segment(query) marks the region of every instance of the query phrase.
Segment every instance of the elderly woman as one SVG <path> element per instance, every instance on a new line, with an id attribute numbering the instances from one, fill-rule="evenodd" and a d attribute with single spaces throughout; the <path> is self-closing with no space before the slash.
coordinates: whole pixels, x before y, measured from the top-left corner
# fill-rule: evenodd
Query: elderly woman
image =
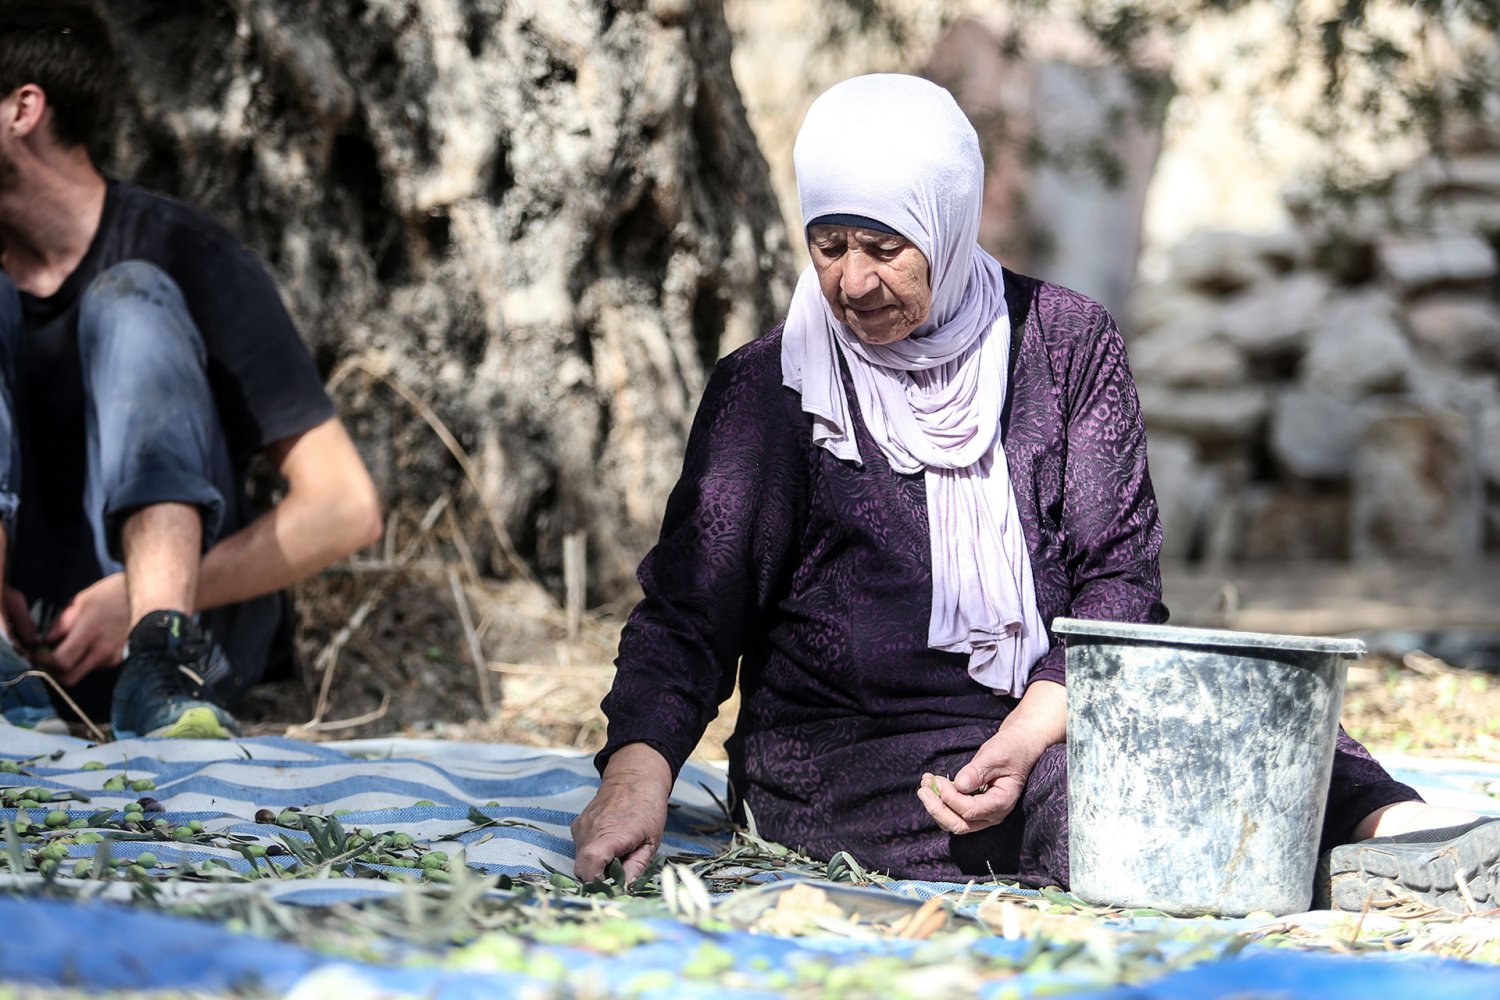
<path id="1" fill-rule="evenodd" d="M 622 636 L 597 796 L 574 824 L 578 875 L 593 878 L 615 857 L 638 874 L 660 844 L 672 780 L 739 677 L 743 706 L 729 747 L 731 784 L 764 835 L 822 858 L 844 849 L 866 866 L 907 877 L 947 880 L 997 876 L 1064 886 L 1068 883 L 1064 655 L 1046 627 L 1056 616 L 1161 623 L 1157 509 L 1147 473 L 1144 431 L 1120 333 L 1101 306 L 1074 292 L 1008 271 L 976 244 L 984 172 L 975 132 L 946 90 L 916 77 L 876 74 L 834 86 L 811 106 L 793 151 L 812 266 L 800 278 L 784 325 L 721 361 L 704 393 L 658 543 L 639 570 L 644 593 Z M 1324 836 L 1325 847 L 1381 833 L 1473 820 L 1472 814 L 1435 812 L 1341 733 Z"/>

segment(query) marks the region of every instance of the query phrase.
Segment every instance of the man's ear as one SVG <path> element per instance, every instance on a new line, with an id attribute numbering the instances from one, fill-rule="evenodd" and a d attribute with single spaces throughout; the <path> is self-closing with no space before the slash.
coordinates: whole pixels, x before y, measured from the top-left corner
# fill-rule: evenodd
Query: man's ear
<path id="1" fill-rule="evenodd" d="M 11 95 L 13 102 L 12 107 L 6 111 L 5 119 L 0 122 L 0 128 L 9 129 L 16 136 L 23 137 L 33 134 L 41 125 L 49 106 L 45 92 L 37 84 L 27 83 L 16 89 Z"/>

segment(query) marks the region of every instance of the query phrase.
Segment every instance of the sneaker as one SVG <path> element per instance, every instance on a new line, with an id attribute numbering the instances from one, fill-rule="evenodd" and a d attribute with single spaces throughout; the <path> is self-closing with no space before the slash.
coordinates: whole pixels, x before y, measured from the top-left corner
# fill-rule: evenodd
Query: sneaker
<path id="1" fill-rule="evenodd" d="M 176 611 L 155 611 L 144 617 L 129 634 L 126 657 L 119 672 L 112 703 L 112 724 L 116 739 L 146 737 L 225 739 L 241 734 L 237 723 L 225 709 L 210 699 L 204 676 L 211 647 L 192 619 Z"/>
<path id="2" fill-rule="evenodd" d="M 4 637 L 0 635 L 0 718 L 13 725 L 45 733 L 67 734 L 69 729 L 56 713 L 44 682 L 38 677 L 27 677 L 26 673 L 35 668 L 16 651 Z"/>
<path id="3" fill-rule="evenodd" d="M 1337 847 L 1320 858 L 1317 883 L 1319 895 L 1316 905 L 1347 911 L 1361 911 L 1365 906 L 1387 902 L 1420 902 L 1459 914 L 1490 911 L 1500 908 L 1500 817 L 1485 817 L 1464 825 L 1370 839 Z"/>

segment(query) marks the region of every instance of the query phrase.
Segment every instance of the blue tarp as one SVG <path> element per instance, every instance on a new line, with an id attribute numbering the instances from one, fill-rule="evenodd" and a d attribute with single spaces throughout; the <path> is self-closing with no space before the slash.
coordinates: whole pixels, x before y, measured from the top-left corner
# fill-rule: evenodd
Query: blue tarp
<path id="1" fill-rule="evenodd" d="M 448 850 L 464 843 L 469 863 L 494 873 L 531 874 L 572 867 L 568 826 L 597 783 L 588 758 L 519 747 L 396 741 L 316 745 L 270 738 L 235 741 L 130 741 L 103 745 L 0 728 L 0 758 L 27 761 L 22 774 L 4 775 L 0 785 L 38 785 L 54 792 L 84 792 L 91 801 L 58 803 L 83 816 L 135 800 L 142 791 L 105 788 L 118 775 L 156 785 L 150 791 L 174 822 L 197 818 L 206 829 L 270 841 L 288 831 L 256 820 L 256 811 L 294 806 L 325 813 L 350 808 L 344 825 L 401 831 Z M 76 902 L 30 897 L 0 898 L 0 969 L 11 982 L 87 989 L 169 989 L 224 993 L 247 989 L 275 995 L 315 982 L 325 995 L 425 996 L 438 1000 L 552 993 L 562 980 L 574 990 L 654 996 L 769 996 L 800 970 L 891 957 L 922 964 L 924 944 L 884 939 L 786 938 L 736 931 L 707 931 L 666 919 L 649 922 L 654 939 L 614 954 L 538 943 L 524 946 L 524 963 L 463 970 L 450 952 L 440 964 L 354 962 L 228 930 L 223 925 L 103 902 Z M 1069 994 L 1113 1000 L 1272 996 L 1285 1000 L 1368 997 L 1383 992 L 1422 998 L 1500 998 L 1500 968 L 1457 961 L 1407 957 L 1335 956 L 1254 947 L 1231 959 L 1214 960 L 1137 985 Z M 667 847 L 674 852 L 718 853 L 725 834 L 712 831 L 716 796 L 723 797 L 724 776 L 715 769 L 690 764 L 678 784 Z M 1462 762 L 1434 765 L 1409 760 L 1398 775 L 1451 804 L 1495 808 L 1485 792 L 1500 776 L 1496 769 Z M 318 905 L 384 895 L 401 887 L 363 879 L 254 884 L 279 900 Z M 993 974 L 970 983 L 972 992 L 997 998 L 1032 995 L 1066 982 L 1046 975 L 1009 976 L 997 962 Z M 212 845 L 116 844 L 115 853 L 132 856 L 149 845 L 164 865 L 212 856 L 243 866 L 241 856 Z M 729 986 L 717 978 L 693 978 L 692 958 L 706 949 L 731 956 L 739 974 Z M 1000 959 L 1017 959 L 1035 943 L 978 936 L 967 946 Z M 473 831 L 468 809 L 529 824 Z M 960 886 L 897 882 L 895 889 L 919 898 Z M 1139 934 L 1161 937 L 1163 921 L 1140 922 Z M 87 858 L 93 847 L 73 844 L 71 858 Z"/>
<path id="2" fill-rule="evenodd" d="M 296 945 L 263 940 L 210 923 L 168 916 L 110 904 L 0 899 L 0 961 L 10 982 L 98 990 L 188 990 L 222 994 L 228 992 L 286 993 L 311 977 L 334 977 L 352 992 L 357 984 L 376 985 L 385 996 L 407 994 L 437 1000 L 526 995 L 555 986 L 555 981 L 525 973 L 380 966 L 327 956 Z M 1478 1000 L 1500 997 L 1500 969 L 1445 959 L 1329 956 L 1288 951 L 1260 951 L 1171 973 L 1144 985 L 1068 993 L 1083 1000 L 1197 1000 L 1220 997 L 1274 997 L 1278 1000 L 1363 1000 L 1382 995 L 1438 1000 Z M 747 980 L 769 980 L 767 969 L 795 969 L 807 962 L 837 964 L 879 953 L 910 952 L 919 947 L 911 942 L 852 943 L 843 939 L 781 938 L 738 932 L 710 932 L 656 920 L 657 940 L 620 954 L 604 955 L 557 946 L 532 945 L 531 953 L 555 956 L 573 988 L 596 990 L 602 986 L 646 996 L 760 997 L 778 995 L 770 986 L 725 987 L 717 981 L 681 975 L 684 960 L 706 944 L 731 952 Z M 1034 978 L 1025 983 L 996 978 L 978 990 L 983 996 L 1032 995 L 1045 984 Z M 1017 955 L 1026 944 L 989 939 L 980 946 Z"/>

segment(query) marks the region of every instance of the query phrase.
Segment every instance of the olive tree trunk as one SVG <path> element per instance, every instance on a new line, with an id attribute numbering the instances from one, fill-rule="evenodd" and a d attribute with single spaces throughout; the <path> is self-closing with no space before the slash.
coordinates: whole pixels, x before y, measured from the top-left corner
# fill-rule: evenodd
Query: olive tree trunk
<path id="1" fill-rule="evenodd" d="M 620 594 L 655 533 L 706 373 L 719 354 L 760 334 L 776 321 L 787 296 L 786 238 L 766 169 L 729 70 L 730 38 L 718 3 L 663 0 L 134 0 L 106 5 L 127 68 L 115 133 L 101 154 L 112 173 L 182 197 L 222 220 L 267 261 L 391 507 L 418 511 L 446 491 L 458 502 L 475 548 L 503 573 L 505 558 L 490 520 L 502 527 L 530 569 L 558 589 L 563 536 L 586 530 L 594 598 Z"/>

